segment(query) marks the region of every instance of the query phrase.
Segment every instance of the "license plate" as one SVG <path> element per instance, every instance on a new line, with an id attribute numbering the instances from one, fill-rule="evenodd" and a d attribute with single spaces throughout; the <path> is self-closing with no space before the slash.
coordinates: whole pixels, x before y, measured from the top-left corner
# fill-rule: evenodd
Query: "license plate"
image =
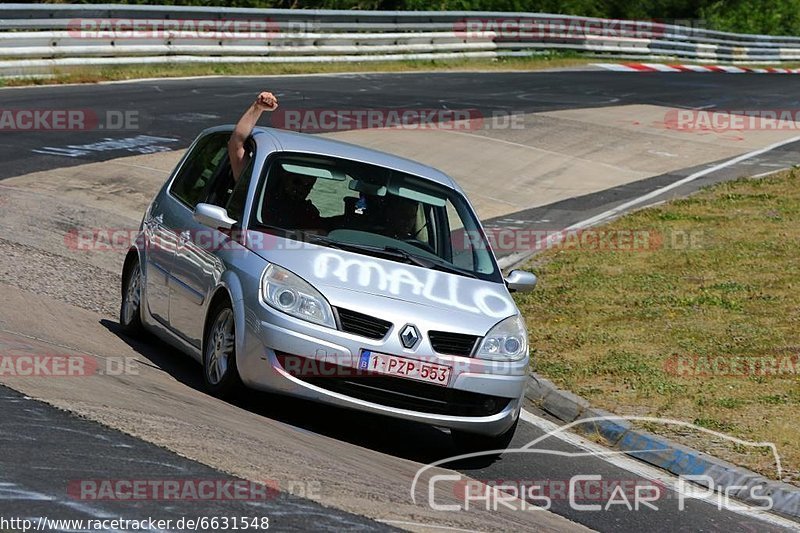
<path id="1" fill-rule="evenodd" d="M 390 375 L 442 386 L 448 386 L 451 374 L 451 367 L 375 352 L 365 350 L 360 354 L 359 369 L 386 375 Z"/>

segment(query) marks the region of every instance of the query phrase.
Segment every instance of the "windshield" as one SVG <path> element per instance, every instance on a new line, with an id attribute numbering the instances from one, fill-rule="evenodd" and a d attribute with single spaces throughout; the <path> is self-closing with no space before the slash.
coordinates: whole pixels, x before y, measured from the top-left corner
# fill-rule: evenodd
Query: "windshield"
<path id="1" fill-rule="evenodd" d="M 295 154 L 282 154 L 271 159 L 256 191 L 250 226 L 254 229 L 281 234 L 285 237 L 463 275 L 500 282 L 502 278 L 473 212 L 462 195 L 451 189 L 412 175 L 368 164 L 313 155 Z"/>

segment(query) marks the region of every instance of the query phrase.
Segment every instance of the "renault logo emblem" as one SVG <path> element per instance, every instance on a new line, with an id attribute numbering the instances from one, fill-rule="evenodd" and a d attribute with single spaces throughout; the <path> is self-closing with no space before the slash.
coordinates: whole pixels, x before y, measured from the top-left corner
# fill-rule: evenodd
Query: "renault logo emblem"
<path id="1" fill-rule="evenodd" d="M 407 349 L 411 349 L 415 347 L 419 342 L 421 338 L 418 330 L 414 325 L 408 324 L 400 330 L 400 334 L 399 334 L 402 345 Z"/>

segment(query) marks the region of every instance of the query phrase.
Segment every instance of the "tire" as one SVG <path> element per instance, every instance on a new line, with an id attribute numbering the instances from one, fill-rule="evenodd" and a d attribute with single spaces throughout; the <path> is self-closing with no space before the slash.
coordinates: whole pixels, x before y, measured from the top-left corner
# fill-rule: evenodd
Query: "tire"
<path id="1" fill-rule="evenodd" d="M 466 432 L 458 430 L 451 430 L 451 435 L 455 445 L 460 454 L 465 454 L 470 453 L 496 451 L 495 453 L 487 453 L 485 457 L 492 460 L 498 458 L 511 442 L 515 433 L 519 420 L 518 418 L 511 427 L 502 434 L 495 436 L 489 436 Z"/>
<path id="2" fill-rule="evenodd" d="M 122 289 L 119 322 L 122 330 L 127 334 L 135 337 L 143 335 L 144 329 L 141 320 L 141 307 L 142 280 L 140 264 L 137 258 L 124 272 L 122 282 Z"/>
<path id="3" fill-rule="evenodd" d="M 230 303 L 221 300 L 212 310 L 203 348 L 203 376 L 206 387 L 210 394 L 219 398 L 225 398 L 230 396 L 242 386 L 236 365 L 235 340 L 235 324 L 233 312 Z"/>

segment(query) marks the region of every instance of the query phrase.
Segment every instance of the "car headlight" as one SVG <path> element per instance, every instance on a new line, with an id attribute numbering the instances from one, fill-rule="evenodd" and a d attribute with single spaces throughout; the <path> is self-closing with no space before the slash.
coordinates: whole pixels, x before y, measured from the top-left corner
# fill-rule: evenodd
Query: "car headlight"
<path id="1" fill-rule="evenodd" d="M 527 355 L 527 329 L 520 314 L 504 319 L 493 327 L 484 338 L 476 355 L 477 358 L 498 361 L 518 361 Z"/>
<path id="2" fill-rule="evenodd" d="M 264 271 L 262 279 L 262 293 L 264 301 L 273 308 L 295 317 L 332 328 L 336 328 L 331 306 L 323 296 L 306 281 L 284 268 L 271 264 Z"/>

